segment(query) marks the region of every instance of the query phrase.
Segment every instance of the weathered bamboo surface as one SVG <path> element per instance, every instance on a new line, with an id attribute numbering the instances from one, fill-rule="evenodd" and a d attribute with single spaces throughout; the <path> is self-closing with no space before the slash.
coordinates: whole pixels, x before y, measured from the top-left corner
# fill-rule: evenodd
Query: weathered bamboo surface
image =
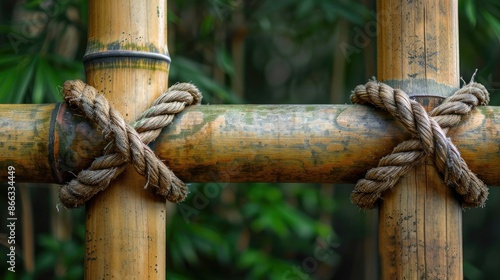
<path id="1" fill-rule="evenodd" d="M 98 89 L 123 116 L 126 121 L 131 121 L 137 118 L 168 86 L 169 60 L 164 58 L 168 56 L 167 43 L 167 0 L 119 0 L 109 1 L 89 0 L 89 16 L 87 49 L 84 57 L 86 77 L 88 83 Z M 122 175 L 113 180 L 108 188 L 94 197 L 86 203 L 85 279 L 166 279 L 166 205 L 165 200 L 151 195 L 143 190 L 146 179 L 138 174 L 130 164 Z M 91 140 L 85 144 L 81 142 L 75 147 L 79 153 L 92 150 L 96 142 Z M 70 165 L 78 162 L 78 153 L 69 153 L 59 149 L 61 155 L 70 159 Z M 79 125 L 74 127 L 72 134 L 78 136 Z M 64 139 L 58 138 L 59 144 L 63 144 Z"/>
<path id="2" fill-rule="evenodd" d="M 348 105 L 202 105 L 185 109 L 151 146 L 159 157 L 182 179 L 189 182 L 332 182 L 354 183 L 360 178 L 396 145 L 410 136 L 389 116 L 368 106 Z M 0 169 L 12 165 L 17 168 L 16 179 L 21 181 L 61 183 L 68 180 L 81 169 L 88 167 L 93 158 L 99 156 L 106 143 L 99 132 L 81 116 L 64 104 L 43 105 L 0 105 Z M 481 107 L 449 134 L 472 170 L 489 185 L 500 185 L 500 107 Z"/>
<path id="3" fill-rule="evenodd" d="M 379 250 L 381 258 L 381 279 L 463 279 L 462 222 L 462 209 L 453 191 L 443 183 L 431 161 L 415 167 L 400 179 L 394 188 L 384 194 L 384 199 L 379 207 Z M 412 96 L 428 110 L 433 109 L 444 97 L 448 97 L 459 87 L 458 30 L 458 2 L 451 0 L 420 0 L 410 1 L 388 0 L 377 0 L 377 21 L 380 27 L 377 39 L 377 78 L 403 90 Z M 492 162 L 473 166 L 486 158 L 498 155 L 498 147 L 491 146 L 486 149 L 479 148 L 486 139 L 484 134 L 475 129 L 481 121 L 475 119 L 468 124 L 469 132 L 464 135 L 455 134 L 455 142 L 472 170 L 479 174 L 482 169 L 494 169 L 498 162 Z M 470 134 L 475 134 L 478 138 L 469 143 L 461 142 L 471 140 Z M 479 175 L 490 184 L 499 184 L 486 179 L 488 175 Z M 487 137 L 498 138 L 493 130 Z M 498 171 L 490 176 L 497 177 Z"/>

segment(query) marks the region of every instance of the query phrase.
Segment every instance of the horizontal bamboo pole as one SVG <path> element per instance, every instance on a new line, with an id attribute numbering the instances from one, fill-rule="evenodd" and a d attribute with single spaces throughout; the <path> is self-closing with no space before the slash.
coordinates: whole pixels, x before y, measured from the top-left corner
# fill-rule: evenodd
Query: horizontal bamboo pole
<path id="1" fill-rule="evenodd" d="M 367 106 L 351 105 L 205 105 L 188 108 L 171 123 L 151 146 L 160 158 L 182 179 L 188 182 L 322 182 L 353 183 L 401 141 L 409 137 L 400 126 L 387 115 Z M 42 105 L 0 105 L 0 170 L 12 165 L 16 167 L 16 180 L 44 183 L 61 183 L 67 181 L 99 155 L 106 144 L 99 132 L 79 115 L 64 104 Z M 450 131 L 449 135 L 472 170 L 489 185 L 500 185 L 500 107 L 481 107 L 458 127 Z"/>

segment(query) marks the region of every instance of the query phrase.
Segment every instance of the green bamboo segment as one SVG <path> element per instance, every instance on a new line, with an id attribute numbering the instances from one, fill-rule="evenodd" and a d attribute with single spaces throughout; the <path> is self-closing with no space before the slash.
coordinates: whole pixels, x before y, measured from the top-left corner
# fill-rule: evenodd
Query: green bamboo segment
<path id="1" fill-rule="evenodd" d="M 399 125 L 387 115 L 367 106 L 347 105 L 202 105 L 188 108 L 176 117 L 172 124 L 150 145 L 158 156 L 182 179 L 189 182 L 320 182 L 353 183 L 362 177 L 367 169 L 374 166 L 401 141 L 409 137 Z M 16 167 L 16 179 L 20 181 L 62 183 L 69 180 L 79 171 L 89 166 L 94 157 L 99 156 L 106 143 L 99 132 L 80 115 L 64 104 L 45 105 L 0 105 L 0 121 L 5 129 L 0 131 L 0 169 L 12 165 Z M 449 134 L 472 170 L 489 185 L 500 185 L 500 137 L 496 134 L 500 129 L 500 107 L 481 107 L 466 120 Z"/>

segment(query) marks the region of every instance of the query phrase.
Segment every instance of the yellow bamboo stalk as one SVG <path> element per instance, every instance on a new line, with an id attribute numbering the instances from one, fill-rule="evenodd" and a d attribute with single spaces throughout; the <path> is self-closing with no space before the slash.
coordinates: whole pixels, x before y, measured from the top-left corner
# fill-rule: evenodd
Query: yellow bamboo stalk
<path id="1" fill-rule="evenodd" d="M 445 186 L 431 162 L 416 167 L 400 180 L 393 190 L 385 195 L 379 214 L 379 241 L 383 279 L 462 279 L 461 208 L 449 187 Z M 451 95 L 459 85 L 458 52 L 458 24 L 457 1 L 447 0 L 413 1 L 378 0 L 378 20 L 380 31 L 378 39 L 378 78 L 402 89 L 411 94 L 428 109 L 435 107 L 444 97 Z"/>
<path id="2" fill-rule="evenodd" d="M 85 60 L 87 82 L 98 89 L 123 116 L 128 121 L 136 119 L 140 113 L 148 107 L 156 97 L 167 89 L 168 63 L 160 59 L 162 55 L 168 54 L 166 42 L 167 34 L 167 8 L 165 0 L 150 0 L 108 1 L 90 0 L 89 7 L 88 45 Z M 145 179 L 129 166 L 122 176 L 113 182 L 108 189 L 86 205 L 86 238 L 85 279 L 165 279 L 166 254 L 165 233 L 165 201 L 156 198 L 144 191 Z M 148 58 L 140 57 L 146 53 L 155 53 L 156 57 Z"/>

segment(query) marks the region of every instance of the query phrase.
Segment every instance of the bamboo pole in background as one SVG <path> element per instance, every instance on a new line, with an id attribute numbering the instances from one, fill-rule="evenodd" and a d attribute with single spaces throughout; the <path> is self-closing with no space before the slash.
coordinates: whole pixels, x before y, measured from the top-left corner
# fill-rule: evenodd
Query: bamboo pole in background
<path id="1" fill-rule="evenodd" d="M 163 92 L 167 89 L 169 64 L 162 55 L 168 54 L 167 45 L 167 9 L 165 0 L 149 0 L 109 1 L 89 0 L 89 20 L 87 52 L 84 58 L 87 82 L 98 89 L 122 115 L 129 122 L 135 119 Z M 144 189 L 146 180 L 130 166 L 125 172 L 114 181 L 106 191 L 99 194 L 86 205 L 85 279 L 165 279 L 166 254 L 165 233 L 165 201 L 154 197 Z"/>
<path id="2" fill-rule="evenodd" d="M 381 257 L 382 279 L 463 279 L 462 262 L 461 207 L 450 188 L 444 184 L 431 162 L 426 162 L 410 171 L 391 191 L 386 193 L 379 212 L 379 249 Z M 412 96 L 429 110 L 438 105 L 443 98 L 452 94 L 459 85 L 458 36 L 458 16 L 457 1 L 447 0 L 414 1 L 378 0 L 378 20 L 380 31 L 378 38 L 378 79 L 404 90 Z"/>

